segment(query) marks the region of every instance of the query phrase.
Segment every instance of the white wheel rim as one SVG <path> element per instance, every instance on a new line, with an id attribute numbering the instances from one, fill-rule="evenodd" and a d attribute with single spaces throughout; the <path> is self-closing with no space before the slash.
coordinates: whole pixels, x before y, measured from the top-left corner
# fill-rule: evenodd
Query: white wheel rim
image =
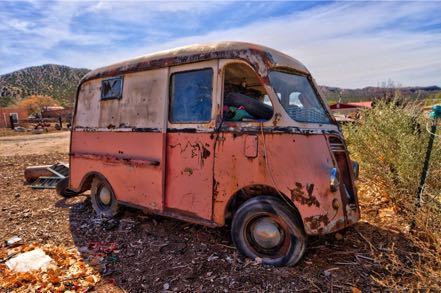
<path id="1" fill-rule="evenodd" d="M 105 205 L 109 205 L 110 204 L 112 199 L 110 191 L 106 186 L 103 186 L 100 190 L 99 194 L 99 198 L 101 202 Z"/>

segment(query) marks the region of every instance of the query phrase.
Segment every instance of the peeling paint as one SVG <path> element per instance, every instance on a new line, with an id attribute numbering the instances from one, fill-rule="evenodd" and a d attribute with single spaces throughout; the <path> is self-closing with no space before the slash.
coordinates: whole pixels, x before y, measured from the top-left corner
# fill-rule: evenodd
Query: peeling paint
<path id="1" fill-rule="evenodd" d="M 279 121 L 281 120 L 282 116 L 280 113 L 275 113 L 273 121 L 273 126 L 277 127 L 275 126 L 277 126 Z"/>
<path id="2" fill-rule="evenodd" d="M 311 232 L 318 235 L 322 235 L 334 232 L 339 230 L 345 227 L 345 221 L 343 218 L 339 218 L 334 220 L 329 220 L 328 216 L 326 215 L 314 215 L 316 216 L 305 217 L 304 219 L 305 225 L 307 225 L 310 231 Z"/>
<path id="3" fill-rule="evenodd" d="M 208 148 L 211 145 L 201 143 L 201 142 L 192 143 L 188 140 L 183 146 L 182 143 L 178 143 L 173 145 L 168 146 L 173 149 L 174 148 L 179 147 L 180 151 L 181 154 L 187 151 L 188 150 L 190 150 L 192 159 L 193 158 L 198 158 L 200 165 L 202 166 L 204 165 L 204 161 L 211 155 L 211 153 Z"/>
<path id="4" fill-rule="evenodd" d="M 213 174 L 212 176 L 214 162 L 212 138 L 210 140 L 211 133 L 206 133 L 202 134 L 196 133 L 168 133 L 166 136 L 166 148 L 165 189 L 165 207 L 189 212 L 201 218 L 208 220 L 212 218 L 213 188 Z"/>
<path id="5" fill-rule="evenodd" d="M 207 147 L 209 147 L 209 146 L 207 143 L 204 147 L 203 145 L 202 148 L 201 156 L 203 160 L 207 159 L 210 155 L 211 153 Z"/>
<path id="6" fill-rule="evenodd" d="M 304 220 L 309 225 L 310 229 L 315 230 L 319 229 L 322 225 L 326 227 L 329 223 L 330 222 L 327 215 L 314 215 L 316 216 L 305 217 Z"/>
<path id="7" fill-rule="evenodd" d="M 314 184 L 307 184 L 306 188 L 307 192 L 306 196 L 305 196 L 302 183 L 296 182 L 295 184 L 295 188 L 291 189 L 288 187 L 291 193 L 291 197 L 293 201 L 298 202 L 302 205 L 312 206 L 313 205 L 319 208 L 320 204 L 320 203 L 315 196 L 312 195 L 313 190 L 314 188 Z"/>
<path id="8" fill-rule="evenodd" d="M 193 169 L 189 167 L 186 167 L 183 171 L 183 173 L 187 173 L 189 176 L 193 175 Z"/>

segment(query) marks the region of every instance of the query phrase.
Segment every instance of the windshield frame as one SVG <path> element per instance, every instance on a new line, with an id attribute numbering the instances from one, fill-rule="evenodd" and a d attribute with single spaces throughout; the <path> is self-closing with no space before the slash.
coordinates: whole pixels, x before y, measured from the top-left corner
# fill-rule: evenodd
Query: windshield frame
<path id="1" fill-rule="evenodd" d="M 337 125 L 334 117 L 330 112 L 329 107 L 324 100 L 318 89 L 316 84 L 313 79 L 311 74 L 306 74 L 303 72 L 298 71 L 291 68 L 283 67 L 275 67 L 268 71 L 268 82 L 271 89 L 274 94 L 273 100 L 279 104 L 283 109 L 288 117 L 292 120 L 298 123 L 310 124 L 329 125 Z M 307 80 L 309 85 L 312 89 L 316 97 L 317 102 L 319 103 L 325 114 L 328 118 L 330 122 L 319 122 L 303 121 L 297 120 L 290 116 L 284 106 L 283 106 L 281 101 L 277 94 L 276 90 L 273 86 L 270 77 L 270 72 L 278 72 L 292 75 L 305 77 Z"/>

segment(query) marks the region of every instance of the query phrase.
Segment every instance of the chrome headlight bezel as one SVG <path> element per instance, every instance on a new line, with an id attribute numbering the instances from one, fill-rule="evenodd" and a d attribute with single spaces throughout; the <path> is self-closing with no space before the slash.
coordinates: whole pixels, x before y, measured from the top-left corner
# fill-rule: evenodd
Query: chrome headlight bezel
<path id="1" fill-rule="evenodd" d="M 339 180 L 339 173 L 337 168 L 336 167 L 332 167 L 330 171 L 330 188 L 331 192 L 336 192 L 339 188 L 340 183 Z"/>

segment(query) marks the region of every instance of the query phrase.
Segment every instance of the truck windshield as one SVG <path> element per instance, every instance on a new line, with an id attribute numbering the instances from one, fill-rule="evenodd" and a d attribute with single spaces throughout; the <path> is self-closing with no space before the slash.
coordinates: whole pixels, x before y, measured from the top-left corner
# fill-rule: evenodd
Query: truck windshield
<path id="1" fill-rule="evenodd" d="M 331 123 L 331 121 L 324 108 L 319 101 L 319 99 L 306 76 L 297 75 L 278 71 L 270 71 L 269 76 L 270 82 L 282 105 L 285 110 L 291 118 L 299 122 L 320 123 L 324 124 Z"/>

